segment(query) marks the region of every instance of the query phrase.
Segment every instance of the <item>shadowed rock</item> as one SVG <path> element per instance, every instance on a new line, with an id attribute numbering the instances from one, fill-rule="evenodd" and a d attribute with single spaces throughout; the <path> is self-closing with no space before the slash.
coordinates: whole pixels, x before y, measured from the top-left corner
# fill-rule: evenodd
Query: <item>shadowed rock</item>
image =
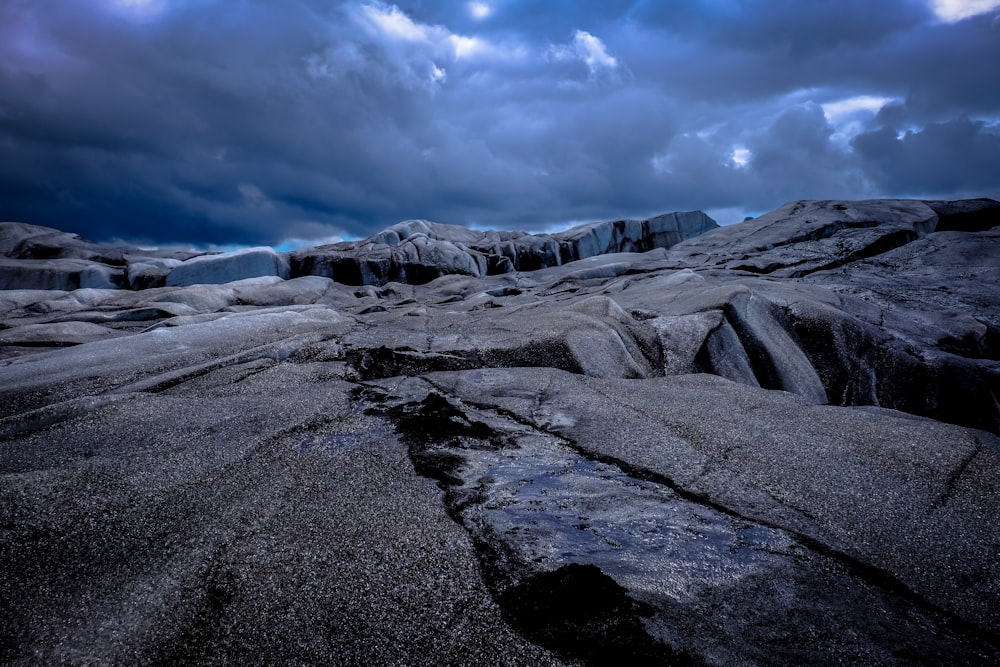
<path id="1" fill-rule="evenodd" d="M 644 608 L 628 597 L 624 589 L 593 565 L 569 564 L 551 572 L 544 572 L 505 592 L 502 597 L 512 621 L 528 636 L 570 657 L 583 658 L 589 665 L 674 665 L 679 666 L 704 664 L 686 655 L 679 655 L 666 645 L 647 635 L 640 618 Z"/>
<path id="2" fill-rule="evenodd" d="M 1000 224 L 1000 203 L 987 199 L 962 202 L 928 202 L 901 200 L 835 201 L 802 201 L 789 203 L 776 210 L 744 223 L 705 234 L 674 249 L 670 257 L 676 265 L 694 267 L 716 267 L 778 277 L 798 277 L 880 255 L 937 230 L 940 210 L 944 216 L 946 230 L 966 219 L 978 231 Z"/>
<path id="3" fill-rule="evenodd" d="M 117 288 L 124 285 L 124 270 L 98 262 L 79 259 L 8 259 L 0 258 L 0 289 L 9 290 L 35 289 L 56 290 L 70 290 L 92 288 Z"/>

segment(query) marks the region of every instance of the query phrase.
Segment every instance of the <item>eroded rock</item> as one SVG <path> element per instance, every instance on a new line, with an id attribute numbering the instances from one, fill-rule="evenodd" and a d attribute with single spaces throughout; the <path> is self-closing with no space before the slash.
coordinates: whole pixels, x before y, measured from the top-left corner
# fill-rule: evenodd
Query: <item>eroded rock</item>
<path id="1" fill-rule="evenodd" d="M 381 285 L 391 282 L 423 284 L 441 276 L 457 274 L 478 277 L 522 271 L 533 271 L 607 253 L 639 252 L 668 247 L 716 227 L 716 223 L 702 212 L 666 214 L 642 221 L 625 220 L 586 224 L 561 233 L 536 235 L 519 232 L 476 232 L 460 227 L 419 220 L 405 221 L 361 242 L 347 242 L 294 253 L 291 258 L 293 274 L 298 275 L 322 275 L 350 285 Z"/>
<path id="2" fill-rule="evenodd" d="M 191 258 L 179 264 L 170 270 L 165 281 L 167 286 L 186 286 L 200 284 L 221 284 L 258 277 L 272 277 L 289 278 L 289 271 L 287 260 L 270 248 L 259 247 L 238 250 L 217 255 L 204 255 Z"/>
<path id="3" fill-rule="evenodd" d="M 312 664 L 602 664 L 627 658 L 636 664 L 998 664 L 1000 654 L 996 515 L 1000 510 L 1000 240 L 996 202 L 796 202 L 750 222 L 714 230 L 701 213 L 598 224 L 550 235 L 476 231 L 411 220 L 363 241 L 294 253 L 289 258 L 268 250 L 198 257 L 109 249 L 48 228 L 0 224 L 0 251 L 15 286 L 57 288 L 0 290 L 0 502 L 0 661 L 6 663 L 298 662 Z M 186 267 L 192 284 L 167 285 L 167 276 Z"/>

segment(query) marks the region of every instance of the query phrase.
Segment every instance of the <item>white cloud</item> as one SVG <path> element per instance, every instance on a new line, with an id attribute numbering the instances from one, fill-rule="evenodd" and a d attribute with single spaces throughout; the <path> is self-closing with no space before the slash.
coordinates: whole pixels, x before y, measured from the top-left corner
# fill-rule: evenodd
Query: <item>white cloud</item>
<path id="1" fill-rule="evenodd" d="M 823 111 L 828 121 L 834 123 L 846 116 L 853 115 L 859 112 L 877 113 L 883 107 L 894 100 L 894 98 L 868 95 L 860 95 L 833 102 L 822 104 Z"/>
<path id="2" fill-rule="evenodd" d="M 489 43 L 482 39 L 477 37 L 468 37 L 451 33 L 447 38 L 452 46 L 455 57 L 459 59 L 491 53 L 493 47 Z"/>
<path id="3" fill-rule="evenodd" d="M 579 60 L 586 64 L 592 78 L 604 71 L 612 71 L 618 69 L 620 65 L 618 59 L 609 54 L 603 42 L 597 37 L 588 32 L 581 30 L 576 30 L 571 43 L 562 45 L 553 45 L 550 49 L 551 55 L 558 60 Z"/>
<path id="4" fill-rule="evenodd" d="M 975 120 L 979 120 L 984 123 L 984 131 L 991 133 L 1000 134 L 1000 118 L 981 118 L 979 119 L 973 119 Z"/>
<path id="5" fill-rule="evenodd" d="M 946 22 L 955 22 L 1000 8 L 1000 0 L 930 0 L 931 7 L 940 20 Z"/>
<path id="6" fill-rule="evenodd" d="M 601 40 L 588 32 L 578 30 L 575 34 L 574 39 L 579 51 L 583 54 L 583 58 L 587 65 L 593 69 L 599 67 L 617 68 L 618 64 L 617 59 L 608 54 L 605 46 Z"/>
<path id="7" fill-rule="evenodd" d="M 859 95 L 835 101 L 821 104 L 824 116 L 829 124 L 834 128 L 833 139 L 843 145 L 847 144 L 855 137 L 865 131 L 867 124 L 882 108 L 888 104 L 899 101 L 898 98 L 870 95 Z"/>
<path id="8" fill-rule="evenodd" d="M 385 35 L 397 39 L 418 42 L 429 42 L 433 27 L 416 23 L 395 5 L 387 6 L 380 4 L 375 5 L 361 5 L 361 12 L 370 22 L 374 26 Z"/>
<path id="9" fill-rule="evenodd" d="M 493 12 L 492 8 L 487 2 L 470 2 L 467 4 L 470 15 L 477 20 L 482 20 L 488 18 Z"/>
<path id="10" fill-rule="evenodd" d="M 480 37 L 454 33 L 444 26 L 419 23 L 411 18 L 397 6 L 374 3 L 360 6 L 361 17 L 366 24 L 377 33 L 392 40 L 426 45 L 431 55 L 438 56 L 446 55 L 455 59 L 485 58 L 495 60 L 521 59 L 527 54 L 523 46 L 500 46 Z M 488 5 L 481 3 L 470 3 L 470 9 L 477 18 L 476 12 L 491 11 Z M 475 9 L 480 5 L 486 9 Z"/>
<path id="11" fill-rule="evenodd" d="M 746 167 L 752 159 L 753 155 L 749 149 L 742 145 L 738 145 L 733 148 L 730 158 L 732 162 L 736 167 L 741 168 Z"/>

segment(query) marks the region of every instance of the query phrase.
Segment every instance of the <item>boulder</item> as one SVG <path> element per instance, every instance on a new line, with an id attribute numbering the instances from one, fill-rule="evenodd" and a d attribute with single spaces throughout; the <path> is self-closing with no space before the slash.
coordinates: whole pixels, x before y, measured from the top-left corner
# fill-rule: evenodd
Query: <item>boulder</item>
<path id="1" fill-rule="evenodd" d="M 927 202 L 902 200 L 868 200 L 857 202 L 835 201 L 804 201 L 792 202 L 760 217 L 731 227 L 711 231 L 677 245 L 670 254 L 675 265 L 693 268 L 715 267 L 777 277 L 800 277 L 817 271 L 828 270 L 890 251 L 937 229 L 938 214 Z M 993 202 L 981 210 L 1000 209 L 1000 204 Z"/>
<path id="2" fill-rule="evenodd" d="M 487 260 L 482 254 L 471 250 L 459 241 L 448 240 L 468 236 L 463 228 L 432 224 L 425 221 L 412 221 L 395 226 L 364 242 L 346 243 L 295 253 L 292 257 L 293 274 L 298 276 L 309 275 L 323 276 L 347 285 L 383 285 L 390 282 L 423 284 L 441 276 L 453 274 L 479 276 L 487 274 Z"/>
<path id="3" fill-rule="evenodd" d="M 0 258 L 0 290 L 62 290 L 67 291 L 82 288 L 118 288 L 124 284 L 124 272 L 119 268 L 87 260 L 77 259 L 8 259 Z"/>
<path id="4" fill-rule="evenodd" d="M 585 224 L 556 235 L 564 261 L 571 261 L 608 253 L 643 252 L 658 248 L 669 248 L 686 239 L 696 237 L 718 227 L 714 220 L 701 211 L 664 214 L 640 221 L 626 220 Z"/>
<path id="5" fill-rule="evenodd" d="M 71 243 L 75 240 L 80 239 L 78 235 L 65 232 L 52 228 L 15 222 L 1 222 L 0 227 L 0 256 L 18 258 L 18 249 L 24 242 L 39 238 L 60 238 L 64 244 Z"/>
<path id="6" fill-rule="evenodd" d="M 126 279 L 128 288 L 139 290 L 165 286 L 167 277 L 173 269 L 181 265 L 183 261 L 173 258 L 157 258 L 143 257 L 132 259 L 128 262 L 126 269 Z"/>
<path id="7" fill-rule="evenodd" d="M 87 260 L 118 267 L 124 266 L 137 258 L 169 258 L 181 260 L 192 256 L 196 253 L 173 250 L 162 250 L 124 246 L 111 247 L 90 241 L 75 234 L 48 227 L 18 223 L 0 223 L 0 255 L 15 259 L 76 259 Z"/>
<path id="8" fill-rule="evenodd" d="M 165 281 L 167 286 L 184 286 L 200 284 L 223 284 L 250 278 L 269 276 L 284 278 L 289 277 L 289 270 L 286 258 L 268 247 L 255 247 L 214 255 L 204 255 L 191 258 L 181 263 L 169 271 Z"/>
<path id="9" fill-rule="evenodd" d="M 16 316 L 23 313 L 26 308 L 65 296 L 66 292 L 54 290 L 42 290 L 31 289 L 27 290 L 0 290 L 0 317 Z"/>

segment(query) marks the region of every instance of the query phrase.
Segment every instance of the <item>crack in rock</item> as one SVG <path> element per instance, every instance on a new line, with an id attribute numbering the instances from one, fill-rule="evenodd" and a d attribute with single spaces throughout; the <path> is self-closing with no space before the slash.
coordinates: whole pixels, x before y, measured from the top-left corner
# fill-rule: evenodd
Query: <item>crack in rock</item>
<path id="1" fill-rule="evenodd" d="M 704 657 L 712 664 L 785 664 L 837 660 L 868 664 L 909 664 L 903 653 L 915 646 L 945 661 L 949 655 L 967 656 L 972 636 L 953 619 L 853 562 L 847 562 L 814 540 L 736 516 L 609 462 L 589 458 L 559 437 L 502 413 L 448 396 L 421 379 L 411 379 L 391 390 L 369 388 L 367 395 L 375 413 L 389 417 L 407 445 L 416 471 L 439 482 L 450 513 L 474 538 L 489 584 L 510 622 L 530 638 L 567 657 L 605 665 L 628 644 L 635 664 L 699 664 Z M 985 647 L 985 655 L 997 656 L 996 648 Z M 935 640 L 928 639 L 927 628 L 934 628 Z"/>

